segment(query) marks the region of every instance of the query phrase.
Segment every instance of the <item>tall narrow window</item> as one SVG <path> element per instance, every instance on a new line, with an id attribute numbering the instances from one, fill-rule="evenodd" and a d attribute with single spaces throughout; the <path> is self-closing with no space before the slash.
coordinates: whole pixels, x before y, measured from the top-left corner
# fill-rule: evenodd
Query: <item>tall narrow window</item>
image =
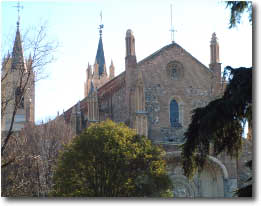
<path id="1" fill-rule="evenodd" d="M 171 127 L 178 127 L 180 126 L 179 121 L 179 107 L 177 102 L 175 101 L 177 100 L 172 100 L 170 103 L 170 119 Z"/>

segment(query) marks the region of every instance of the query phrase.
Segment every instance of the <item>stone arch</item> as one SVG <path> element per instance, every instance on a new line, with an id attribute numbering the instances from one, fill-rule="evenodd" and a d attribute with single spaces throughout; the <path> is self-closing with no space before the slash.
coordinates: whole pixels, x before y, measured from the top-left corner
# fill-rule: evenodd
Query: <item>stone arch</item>
<path id="1" fill-rule="evenodd" d="M 177 151 L 175 152 L 167 152 L 166 159 L 168 163 L 168 169 L 170 177 L 172 177 L 173 183 L 178 188 L 177 191 L 181 196 L 188 195 L 185 197 L 225 197 L 226 189 L 225 190 L 226 185 L 226 181 L 228 178 L 228 173 L 226 168 L 223 163 L 216 158 L 208 155 L 208 160 L 205 167 L 199 174 L 195 174 L 192 180 L 188 180 L 185 176 L 181 164 L 181 151 Z M 173 180 L 174 176 L 178 180 Z M 174 192 L 175 194 L 175 189 Z"/>
<path id="2" fill-rule="evenodd" d="M 170 177 L 172 181 L 174 187 L 173 191 L 174 197 L 183 198 L 193 198 L 198 197 L 198 191 L 196 187 L 196 186 L 193 181 L 189 181 L 188 178 L 183 175 L 181 175 L 171 174 Z"/>
<path id="3" fill-rule="evenodd" d="M 210 161 L 209 161 L 205 164 L 204 168 L 198 175 L 199 182 L 200 194 L 201 197 L 224 197 L 225 195 L 224 178 L 221 170 L 219 169 L 221 168 L 217 168 L 217 165 Z"/>
<path id="4" fill-rule="evenodd" d="M 221 161 L 214 157 L 210 155 L 207 156 L 207 157 L 209 161 L 217 165 L 222 171 L 222 172 L 224 179 L 228 179 L 228 172 L 225 166 Z M 181 151 L 176 151 L 174 152 L 167 152 L 167 158 L 175 157 L 177 158 L 181 158 Z"/>

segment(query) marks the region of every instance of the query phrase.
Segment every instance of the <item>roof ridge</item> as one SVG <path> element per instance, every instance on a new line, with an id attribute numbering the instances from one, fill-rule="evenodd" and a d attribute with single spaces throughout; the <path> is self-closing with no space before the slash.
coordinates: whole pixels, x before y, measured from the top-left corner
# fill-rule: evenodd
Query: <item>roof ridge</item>
<path id="1" fill-rule="evenodd" d="M 181 49 L 187 54 L 192 57 L 195 61 L 201 65 L 206 69 L 211 72 L 213 71 L 211 70 L 197 59 L 182 47 L 178 44 L 174 42 L 174 43 L 169 44 L 156 51 L 150 55 L 141 60 L 137 63 L 139 65 L 147 61 L 148 60 L 149 60 L 160 54 L 163 50 L 171 48 L 175 46 L 179 47 Z"/>

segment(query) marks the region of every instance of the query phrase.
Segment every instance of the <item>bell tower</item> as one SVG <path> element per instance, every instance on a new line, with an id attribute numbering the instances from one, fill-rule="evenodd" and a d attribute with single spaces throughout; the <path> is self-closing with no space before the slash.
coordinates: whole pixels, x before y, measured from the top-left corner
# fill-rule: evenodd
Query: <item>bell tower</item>
<path id="1" fill-rule="evenodd" d="M 1 104 L 2 108 L 1 125 L 1 131 L 8 131 L 12 124 L 12 131 L 20 131 L 24 127 L 25 123 L 30 122 L 34 123 L 35 99 L 35 75 L 33 69 L 33 60 L 30 54 L 28 59 L 24 60 L 24 55 L 20 31 L 20 16 L 19 12 L 22 7 L 19 1 L 16 7 L 18 12 L 17 29 L 13 46 L 12 55 L 8 54 L 4 60 L 2 72 L 2 76 L 1 87 Z"/>

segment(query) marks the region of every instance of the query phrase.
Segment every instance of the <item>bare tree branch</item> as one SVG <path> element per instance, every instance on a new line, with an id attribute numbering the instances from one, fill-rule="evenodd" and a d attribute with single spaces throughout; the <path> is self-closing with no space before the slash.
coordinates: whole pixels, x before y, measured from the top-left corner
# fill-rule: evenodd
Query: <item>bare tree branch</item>
<path id="1" fill-rule="evenodd" d="M 49 121 L 48 123 L 36 126 L 30 123 L 26 124 L 24 128 L 19 135 L 15 134 L 10 140 L 10 144 L 7 145 L 6 152 L 7 153 L 6 157 L 15 157 L 15 160 L 7 165 L 2 165 L 2 196 L 47 196 L 52 187 L 52 182 L 53 170 L 56 165 L 57 157 L 60 151 L 63 150 L 63 145 L 68 143 L 73 138 L 74 134 L 70 126 L 66 124 L 63 118 L 58 118 L 55 120 Z M 3 162 L 7 163 L 9 159 Z"/>
<path id="2" fill-rule="evenodd" d="M 1 119 L 4 115 L 8 115 L 6 111 L 8 107 L 12 108 L 11 117 L 10 116 L 11 121 L 6 135 L 2 136 L 2 141 L 1 154 L 3 155 L 7 145 L 13 133 L 13 130 L 15 118 L 18 108 L 21 104 L 26 95 L 26 93 L 30 87 L 34 87 L 35 82 L 41 79 L 46 78 L 45 72 L 46 66 L 54 61 L 55 59 L 53 55 L 59 46 L 59 43 L 56 41 L 48 40 L 47 33 L 47 23 L 43 23 L 40 27 L 28 29 L 26 31 L 23 40 L 23 48 L 24 56 L 29 56 L 26 61 L 25 66 L 20 64 L 20 68 L 15 68 L 19 70 L 19 77 L 14 85 L 8 82 L 8 76 L 12 75 L 12 56 L 8 55 L 3 59 L 1 71 L 2 88 L 1 103 Z M 19 88 L 20 92 L 20 96 L 16 96 L 12 91 L 9 95 L 4 90 L 9 87 L 16 87 L 12 89 Z"/>

